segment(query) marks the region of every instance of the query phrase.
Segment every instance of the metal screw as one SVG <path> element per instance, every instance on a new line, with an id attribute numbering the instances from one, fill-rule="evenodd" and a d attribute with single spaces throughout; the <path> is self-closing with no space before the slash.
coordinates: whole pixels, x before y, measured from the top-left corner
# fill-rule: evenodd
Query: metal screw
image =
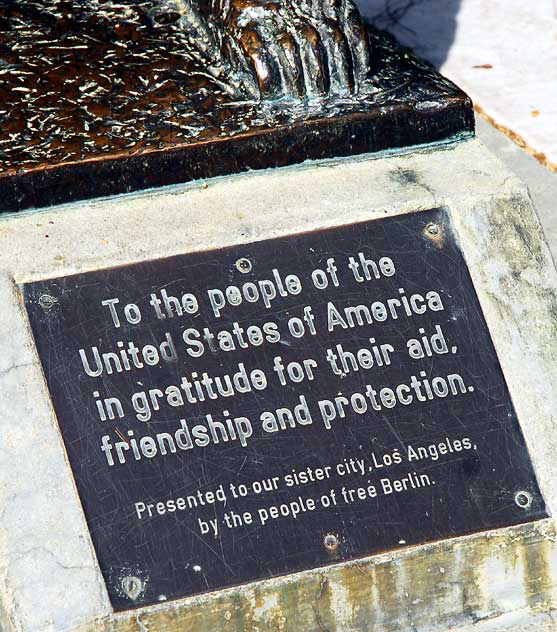
<path id="1" fill-rule="evenodd" d="M 441 230 L 439 225 L 434 223 L 431 223 L 426 226 L 426 230 L 427 234 L 433 237 L 437 237 L 440 234 Z"/>
<path id="2" fill-rule="evenodd" d="M 128 598 L 134 601 L 139 597 L 143 589 L 143 583 L 138 577 L 134 576 L 126 576 L 121 581 L 121 585 L 124 592 Z"/>
<path id="3" fill-rule="evenodd" d="M 337 536 L 333 534 L 327 534 L 324 538 L 323 542 L 324 546 L 328 551 L 333 552 L 337 550 L 339 546 L 339 541 Z"/>
<path id="4" fill-rule="evenodd" d="M 532 495 L 526 491 L 518 491 L 515 496 L 515 502 L 520 508 L 524 509 L 528 509 L 532 506 L 533 499 Z"/>
<path id="5" fill-rule="evenodd" d="M 58 303 L 58 299 L 48 294 L 44 294 L 39 297 L 38 304 L 45 310 L 50 310 Z"/>
<path id="6" fill-rule="evenodd" d="M 252 264 L 250 260 L 246 258 L 240 258 L 236 263 L 236 268 L 242 273 L 246 274 L 252 271 Z"/>

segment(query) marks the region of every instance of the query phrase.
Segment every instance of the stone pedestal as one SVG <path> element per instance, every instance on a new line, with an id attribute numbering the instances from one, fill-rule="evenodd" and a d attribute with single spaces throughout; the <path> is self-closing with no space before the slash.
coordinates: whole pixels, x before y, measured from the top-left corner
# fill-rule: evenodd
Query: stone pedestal
<path id="1" fill-rule="evenodd" d="M 398 550 L 208 594 L 114 614 L 95 555 L 31 333 L 20 289 L 22 284 L 133 263 L 321 230 L 338 226 L 446 207 L 476 289 L 549 514 L 557 509 L 556 435 L 554 425 L 557 374 L 555 326 L 557 275 L 525 187 L 474 139 L 447 145 L 381 155 L 337 159 L 271 171 L 222 178 L 0 217 L 0 301 L 2 308 L 0 375 L 0 508 L 0 625 L 5 631 L 138 630 L 214 632 L 218 630 L 384 632 L 406 629 L 423 631 L 472 630 L 551 629 L 549 614 L 557 600 L 556 536 L 552 518 Z"/>

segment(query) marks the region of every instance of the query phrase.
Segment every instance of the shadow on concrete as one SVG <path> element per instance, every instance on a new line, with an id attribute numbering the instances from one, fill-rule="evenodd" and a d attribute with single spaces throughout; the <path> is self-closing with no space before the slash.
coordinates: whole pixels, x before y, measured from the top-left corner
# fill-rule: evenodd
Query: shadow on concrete
<path id="1" fill-rule="evenodd" d="M 446 59 L 455 37 L 458 14 L 462 0 L 354 0 L 367 20 L 378 28 L 391 32 L 402 44 L 411 48 L 417 55 L 433 64 L 436 68 L 440 68 Z"/>

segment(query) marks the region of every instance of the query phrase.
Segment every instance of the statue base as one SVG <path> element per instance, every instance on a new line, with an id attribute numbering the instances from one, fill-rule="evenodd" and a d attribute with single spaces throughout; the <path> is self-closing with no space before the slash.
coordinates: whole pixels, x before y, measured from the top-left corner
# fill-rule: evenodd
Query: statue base
<path id="1" fill-rule="evenodd" d="M 61 324 L 99 344 L 93 316 L 99 301 L 82 302 L 94 290 L 101 301 L 119 295 L 127 301 L 149 300 L 141 282 L 178 296 L 193 287 L 185 282 L 170 284 L 168 274 L 158 274 L 155 259 L 172 256 L 209 256 L 226 283 L 233 283 L 246 267 L 218 267 L 223 248 L 242 247 L 257 271 L 280 255 L 289 273 L 295 258 L 283 247 L 270 247 L 265 257 L 252 255 L 251 242 L 299 236 L 309 240 L 323 230 L 352 229 L 371 257 L 373 243 L 361 230 L 361 223 L 377 220 L 374 234 L 385 239 L 396 262 L 437 289 L 436 274 L 451 277 L 457 290 L 462 284 L 461 268 L 429 266 L 426 276 L 414 262 L 427 247 L 428 257 L 437 257 L 452 238 L 430 222 L 427 208 L 449 209 L 456 242 L 467 264 L 551 516 L 557 505 L 554 412 L 557 406 L 554 311 L 557 276 L 525 187 L 481 146 L 477 139 L 422 151 L 373 159 L 347 159 L 325 168 L 290 169 L 215 180 L 208 188 L 186 186 L 61 208 L 5 216 L 0 222 L 5 239 L 0 258 L 0 295 L 4 318 L 0 341 L 4 351 L 0 365 L 2 460 L 0 464 L 2 523 L 0 582 L 0 628 L 8 630 L 128 630 L 139 622 L 151 630 L 241 631 L 248 627 L 289 632 L 320 629 L 362 632 L 373 627 L 390 632 L 406 628 L 409 620 L 420 631 L 460 629 L 483 631 L 482 621 L 503 622 L 502 630 L 544 629 L 543 615 L 554 609 L 556 537 L 553 519 L 537 518 L 515 504 L 525 488 L 510 484 L 521 462 L 508 456 L 515 442 L 493 442 L 493 417 L 479 413 L 472 424 L 487 437 L 478 444 L 478 461 L 456 453 L 443 454 L 435 467 L 452 462 L 453 475 L 437 478 L 443 505 L 454 511 L 499 503 L 522 516 L 520 526 L 505 520 L 490 530 L 414 544 L 416 533 L 427 523 L 439 529 L 439 512 L 431 513 L 432 487 L 409 489 L 403 497 L 383 496 L 379 513 L 372 498 L 357 511 L 394 540 L 394 549 L 348 561 L 328 559 L 320 567 L 180 600 L 161 592 L 158 604 L 145 609 L 132 581 L 137 576 L 151 592 L 158 578 L 129 565 L 127 577 L 108 577 L 128 588 L 129 610 L 115 614 L 100 570 L 31 333 L 19 285 L 104 270 L 109 285 L 87 282 L 73 296 L 61 291 L 37 297 L 45 318 L 41 334 L 55 336 L 56 353 L 79 348 L 57 328 Z M 82 450 L 89 432 L 126 436 L 128 424 L 143 437 L 145 422 L 95 421 L 83 405 L 74 419 L 83 425 L 83 436 L 71 445 Z M 196 559 L 205 542 L 214 550 L 215 537 L 180 537 L 181 517 L 174 538 L 161 539 L 159 562 L 172 558 L 190 541 L 196 554 L 194 576 L 203 581 L 204 564 Z M 461 375 L 472 376 L 486 347 L 473 334 L 447 339 L 457 345 L 475 344 L 477 353 L 439 356 L 432 366 L 452 356 Z M 133 534 L 150 526 L 135 519 L 131 502 L 149 497 L 136 494 L 112 519 L 129 519 L 129 528 L 113 550 L 115 563 L 127 564 L 126 547 Z M 67 362 L 54 367 L 64 382 L 59 392 L 73 401 L 85 383 Z M 106 482 L 94 503 L 121 489 L 122 481 L 150 481 L 153 477 L 116 474 L 105 464 Z M 416 445 L 428 445 L 434 411 L 414 405 L 407 414 L 414 415 L 421 432 Z M 368 429 L 367 446 L 377 434 L 377 423 L 351 417 L 350 433 L 337 434 L 339 451 L 355 432 Z M 465 326 L 474 307 L 438 316 L 444 330 Z M 272 553 L 276 558 L 293 538 L 293 525 L 285 518 Z M 384 518 L 389 507 L 407 511 L 418 498 L 422 510 L 394 523 Z M 260 466 L 261 450 L 251 450 L 255 463 L 223 468 L 250 482 L 245 469 Z M 350 305 L 381 297 L 375 280 L 371 290 L 350 293 Z M 292 356 L 291 345 L 274 352 L 286 359 L 313 356 L 324 345 L 307 344 L 305 356 Z M 206 283 L 199 267 L 172 267 L 169 272 L 184 278 L 189 274 Z M 313 255 L 323 268 L 336 242 L 331 239 Z M 245 548 L 228 546 L 222 555 L 226 561 L 246 557 Z M 172 489 L 191 479 L 173 477 L 160 499 L 174 498 Z M 425 321 L 396 320 L 410 337 Z M 121 336 L 138 341 L 139 328 L 156 326 L 146 319 Z M 428 234 L 399 229 L 422 218 Z M 456 412 L 443 418 L 443 438 L 449 425 L 464 418 Z M 139 285 L 124 266 L 143 264 Z M 361 478 L 366 486 L 387 475 L 384 469 Z M 78 324 L 70 319 L 72 296 L 83 317 Z M 357 539 L 346 520 L 341 533 L 350 545 Z M 206 448 L 216 451 L 230 459 L 230 444 Z M 299 315 L 305 294 L 290 299 Z M 143 390 L 155 384 L 131 373 Z M 483 380 L 476 394 L 494 397 Z M 314 540 L 327 556 L 320 527 Z M 258 506 L 268 506 L 276 498 L 268 492 Z M 227 409 L 253 416 L 250 406 Z M 515 627 L 508 618 L 521 613 L 525 615 Z M 248 351 L 251 369 L 260 351 Z M 378 372 L 376 384 L 394 384 Z M 108 324 L 102 340 L 118 333 Z M 299 496 L 319 497 L 307 486 Z M 401 464 L 399 471 L 415 470 L 415 464 Z M 186 528 L 197 529 L 197 519 L 190 518 Z M 505 474 L 505 485 L 489 484 Z M 300 431 L 313 437 L 314 425 Z M 165 516 L 152 517 L 154 529 Z M 82 466 L 91 468 L 90 451 Z M 318 514 L 325 525 L 331 514 Z M 377 342 L 385 335 L 378 324 Z M 493 448 L 501 459 L 488 457 Z M 384 220 L 395 226 L 384 231 Z M 261 318 L 276 318 L 261 310 Z M 137 467 L 152 467 L 143 459 Z M 470 500 L 457 502 L 465 492 Z"/>
<path id="2" fill-rule="evenodd" d="M 155 55 L 152 41 L 134 44 L 136 50 L 116 59 L 111 52 L 116 46 L 85 41 L 86 56 L 78 45 L 87 32 L 78 30 L 71 47 L 64 43 L 63 54 L 52 46 L 47 54 L 47 68 L 60 68 L 39 73 L 36 62 L 39 44 L 33 44 L 33 32 L 18 51 L 16 72 L 7 82 L 19 90 L 7 90 L 3 98 L 7 112 L 0 133 L 0 154 L 4 168 L 0 176 L 0 211 L 16 211 L 130 192 L 254 170 L 298 164 L 308 160 L 333 158 L 449 141 L 474 134 L 474 115 L 471 100 L 456 86 L 396 44 L 389 35 L 370 29 L 373 76 L 363 94 L 312 100 L 234 101 L 232 97 L 207 85 L 207 80 L 176 79 L 176 60 L 169 54 L 144 67 L 136 65 L 148 54 Z M 63 33 L 54 29 L 48 35 L 62 44 Z M 9 140 L 16 129 L 25 142 Z M 131 76 L 127 64 L 133 63 L 136 69 Z M 17 40 L 20 30 L 9 34 Z M 19 129 L 27 124 L 25 135 Z"/>

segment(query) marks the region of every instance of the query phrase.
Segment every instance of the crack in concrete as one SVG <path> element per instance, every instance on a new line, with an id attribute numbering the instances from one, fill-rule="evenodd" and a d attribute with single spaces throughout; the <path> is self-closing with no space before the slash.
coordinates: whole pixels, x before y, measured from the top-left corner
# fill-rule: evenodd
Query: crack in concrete
<path id="1" fill-rule="evenodd" d="M 323 622 L 323 621 L 319 612 L 319 602 L 323 594 L 326 585 L 328 581 L 326 577 L 322 575 L 319 591 L 313 606 L 314 613 L 316 621 L 319 627 L 322 632 L 330 632 Z"/>
<path id="2" fill-rule="evenodd" d="M 51 557 L 57 566 L 67 570 L 81 570 L 90 568 L 86 565 L 70 565 L 64 564 L 58 559 L 54 553 L 45 547 L 38 545 L 17 553 L 17 554 L 11 556 L 11 561 L 16 562 L 26 557 L 31 554 L 39 551 L 44 553 Z"/>
<path id="3" fill-rule="evenodd" d="M 35 362 L 27 362 L 29 363 L 16 364 L 12 365 L 5 369 L 0 370 L 0 375 L 6 375 L 17 369 L 22 368 L 33 366 L 35 365 Z"/>

